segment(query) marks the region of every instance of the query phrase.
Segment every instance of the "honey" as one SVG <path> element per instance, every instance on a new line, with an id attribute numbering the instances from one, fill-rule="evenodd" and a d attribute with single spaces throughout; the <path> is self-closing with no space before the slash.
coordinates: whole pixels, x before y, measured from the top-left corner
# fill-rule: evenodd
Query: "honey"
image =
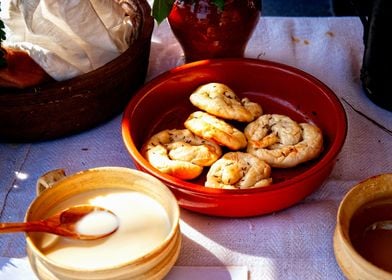
<path id="1" fill-rule="evenodd" d="M 353 246 L 362 257 L 376 266 L 388 272 L 392 272 L 392 198 L 391 198 L 372 201 L 360 207 L 354 214 L 351 220 L 349 230 L 349 235 Z"/>

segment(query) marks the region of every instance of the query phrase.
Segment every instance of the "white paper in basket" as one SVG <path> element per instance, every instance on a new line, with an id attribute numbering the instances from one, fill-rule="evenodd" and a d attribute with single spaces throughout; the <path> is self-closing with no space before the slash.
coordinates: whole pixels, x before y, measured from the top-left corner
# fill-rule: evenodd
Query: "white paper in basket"
<path id="1" fill-rule="evenodd" d="M 12 0 L 8 1 L 1 1 L 1 12 L 0 16 L 6 25 L 7 38 L 3 45 L 27 51 L 34 60 L 51 76 L 57 80 L 65 80 L 93 70 L 114 59 L 128 48 L 130 39 L 135 31 L 128 16 L 125 16 L 124 10 L 114 0 L 71 0 L 67 1 L 47 0 L 33 0 L 25 1 Z"/>

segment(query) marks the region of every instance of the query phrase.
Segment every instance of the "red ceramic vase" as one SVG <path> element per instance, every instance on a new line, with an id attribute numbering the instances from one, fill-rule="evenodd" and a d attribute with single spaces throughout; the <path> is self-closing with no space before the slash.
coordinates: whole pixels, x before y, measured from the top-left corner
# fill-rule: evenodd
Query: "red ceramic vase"
<path id="1" fill-rule="evenodd" d="M 169 24 L 174 34 L 181 45 L 184 52 L 186 62 L 212 58 L 243 57 L 246 46 L 260 18 L 261 12 L 261 0 L 226 0 L 223 9 L 218 8 L 212 0 L 176 0 L 168 17 Z"/>

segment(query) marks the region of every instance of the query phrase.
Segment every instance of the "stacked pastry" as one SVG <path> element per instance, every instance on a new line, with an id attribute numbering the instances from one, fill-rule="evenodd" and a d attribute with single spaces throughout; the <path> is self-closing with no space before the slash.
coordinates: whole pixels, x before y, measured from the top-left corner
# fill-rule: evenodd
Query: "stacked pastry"
<path id="1" fill-rule="evenodd" d="M 160 132 L 151 137 L 142 148 L 142 154 L 153 166 L 162 172 L 186 180 L 190 180 L 199 176 L 205 168 L 209 168 L 205 183 L 206 187 L 229 189 L 245 189 L 266 186 L 272 184 L 272 168 L 290 168 L 318 157 L 323 149 L 323 138 L 321 130 L 313 124 L 307 123 L 299 123 L 284 115 L 274 114 L 264 114 L 261 105 L 246 98 L 240 99 L 233 90 L 226 85 L 219 83 L 208 83 L 197 88 L 190 96 L 190 102 L 200 110 L 191 113 L 184 123 L 185 128 L 166 130 Z M 244 129 L 237 128 L 234 123 L 241 123 Z"/>

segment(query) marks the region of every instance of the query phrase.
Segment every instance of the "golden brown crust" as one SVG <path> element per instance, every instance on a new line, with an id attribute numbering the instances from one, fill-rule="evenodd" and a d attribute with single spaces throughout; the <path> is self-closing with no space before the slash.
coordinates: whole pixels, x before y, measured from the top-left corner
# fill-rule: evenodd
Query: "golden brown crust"
<path id="1" fill-rule="evenodd" d="M 288 168 L 296 166 L 302 163 L 313 159 L 319 156 L 323 149 L 323 138 L 321 130 L 317 126 L 307 123 L 299 123 L 298 126 L 300 130 L 299 138 L 297 135 L 297 129 L 295 124 L 284 132 L 278 131 L 274 134 L 263 133 L 257 134 L 251 134 L 255 127 L 249 128 L 249 126 L 254 126 L 254 123 L 250 123 L 246 129 L 246 133 L 248 140 L 247 152 L 252 154 L 265 161 L 273 167 L 282 168 Z M 285 137 L 281 138 L 277 137 L 279 133 Z M 271 131 L 271 129 L 267 129 L 267 131 Z"/>
<path id="2" fill-rule="evenodd" d="M 225 146 L 232 150 L 238 150 L 246 147 L 247 141 L 245 136 L 242 132 L 231 125 L 220 119 L 214 116 L 201 111 L 197 111 L 192 113 L 184 123 L 185 127 L 187 128 L 195 134 L 205 139 L 212 140 L 220 145 Z"/>
<path id="3" fill-rule="evenodd" d="M 271 172 L 271 167 L 264 161 L 249 153 L 237 152 L 229 152 L 213 164 L 207 174 L 207 179 L 205 183 L 205 187 L 229 189 L 246 189 L 267 186 L 272 183 Z"/>
<path id="4" fill-rule="evenodd" d="M 9 48 L 5 48 L 6 52 L 5 58 L 6 60 L 7 66 L 0 69 L 0 87 L 16 88 L 20 89 L 38 85 L 54 79 L 52 79 L 26 52 Z"/>
<path id="5" fill-rule="evenodd" d="M 247 98 L 240 99 L 234 92 L 233 90 L 226 85 L 221 83 L 208 83 L 197 88 L 190 96 L 190 100 L 193 105 L 206 112 L 217 117 L 229 120 L 234 120 L 242 122 L 250 122 L 262 114 L 262 109 L 260 105 L 251 101 Z"/>
<path id="6" fill-rule="evenodd" d="M 156 168 L 162 172 L 182 179 L 193 179 L 200 175 L 204 166 L 209 166 L 215 162 L 222 154 L 221 148 L 216 143 L 200 138 L 187 129 L 174 129 L 170 130 L 166 129 L 154 135 L 146 142 L 141 151 L 142 155 Z"/>

